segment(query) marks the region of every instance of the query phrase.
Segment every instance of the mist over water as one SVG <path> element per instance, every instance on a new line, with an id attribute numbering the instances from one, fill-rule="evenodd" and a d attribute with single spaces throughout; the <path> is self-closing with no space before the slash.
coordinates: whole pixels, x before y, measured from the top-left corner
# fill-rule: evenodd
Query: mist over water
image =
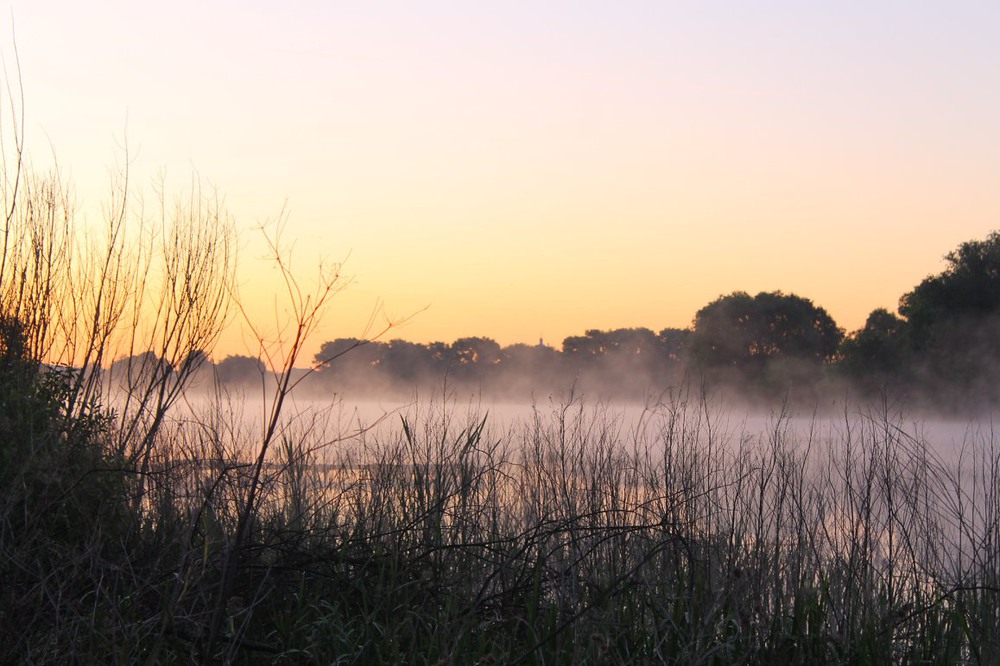
<path id="1" fill-rule="evenodd" d="M 588 393 L 573 385 L 536 396 L 530 392 L 520 395 L 508 390 L 482 392 L 484 388 L 454 383 L 420 387 L 396 387 L 381 397 L 371 390 L 354 390 L 344 394 L 329 391 L 324 377 L 307 377 L 285 404 L 280 427 L 302 431 L 335 450 L 359 441 L 401 437 L 404 425 L 435 424 L 454 434 L 483 425 L 486 436 L 497 438 L 519 437 L 532 430 L 558 424 L 592 428 L 597 426 L 623 446 L 656 447 L 664 432 L 682 423 L 697 433 L 696 443 L 735 448 L 755 443 L 780 442 L 815 453 L 877 435 L 897 440 L 905 446 L 923 446 L 948 467 L 970 465 L 969 452 L 975 446 L 991 445 L 995 439 L 992 413 L 985 412 L 975 416 L 943 416 L 934 412 L 924 413 L 906 403 L 855 399 L 846 393 L 842 398 L 796 404 L 790 399 L 765 405 L 724 389 L 706 393 L 703 386 L 665 389 L 642 398 L 625 397 L 638 391 L 612 390 L 610 398 L 596 392 Z M 236 416 L 249 432 L 259 434 L 273 405 L 267 382 L 212 388 L 203 383 L 188 390 L 176 418 L 198 420 L 213 412 Z"/>
<path id="2" fill-rule="evenodd" d="M 720 391 L 709 395 L 694 389 L 665 391 L 643 400 L 609 399 L 580 393 L 570 386 L 562 393 L 518 400 L 492 400 L 475 393 L 440 387 L 433 391 L 415 393 L 411 398 L 337 395 L 323 397 L 309 390 L 289 398 L 266 458 L 275 471 L 283 469 L 292 451 L 322 472 L 325 483 L 358 484 L 362 469 L 401 465 L 404 469 L 453 464 L 464 442 L 516 469 L 536 459 L 587 488 L 587 476 L 605 464 L 624 470 L 658 470 L 643 482 L 646 492 L 671 494 L 693 479 L 720 490 L 752 484 L 756 474 L 770 486 L 772 470 L 800 469 L 802 486 L 796 493 L 829 497 L 849 505 L 861 501 L 844 487 L 898 495 L 895 501 L 935 517 L 951 558 L 976 550 L 964 532 L 988 529 L 978 508 L 991 494 L 1000 454 L 991 416 L 949 419 L 923 414 L 886 402 L 842 400 L 800 409 L 787 402 L 763 408 L 733 399 Z M 252 460 L 259 452 L 272 402 L 247 387 L 213 395 L 205 391 L 191 391 L 175 417 L 178 429 L 222 423 L 241 432 L 228 438 L 238 445 L 227 454 L 237 460 Z M 832 507 L 824 529 L 836 536 L 860 508 Z M 685 467 L 685 482 L 672 479 L 668 470 L 679 464 Z M 970 516 L 957 522 L 947 516 L 962 515 L 963 507 L 972 507 Z M 889 522 L 895 509 L 891 505 L 878 509 Z M 346 474 L 344 480 L 334 483 L 330 474 Z"/>

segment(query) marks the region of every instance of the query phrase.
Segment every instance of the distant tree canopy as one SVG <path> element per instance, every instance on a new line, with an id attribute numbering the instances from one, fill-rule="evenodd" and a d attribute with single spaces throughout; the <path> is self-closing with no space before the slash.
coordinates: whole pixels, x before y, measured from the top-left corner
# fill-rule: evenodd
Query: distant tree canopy
<path id="1" fill-rule="evenodd" d="M 647 362 L 658 360 L 679 360 L 684 353 L 690 331 L 670 328 L 665 329 L 658 334 L 647 328 L 620 328 L 606 331 L 595 329 L 587 330 L 583 336 L 571 336 L 564 339 L 562 347 L 563 354 L 568 358 L 583 362 L 605 360 L 643 359 Z"/>
<path id="2" fill-rule="evenodd" d="M 687 356 L 689 348 L 692 331 L 689 329 L 667 328 L 660 331 L 658 335 L 661 347 L 666 359 L 673 362 L 677 362 L 683 360 Z"/>
<path id="3" fill-rule="evenodd" d="M 139 354 L 119 359 L 113 362 L 109 368 L 110 375 L 119 381 L 127 382 L 150 381 L 168 375 L 175 370 L 168 362 L 153 351 L 146 351 Z"/>
<path id="4" fill-rule="evenodd" d="M 659 351 L 661 347 L 660 338 L 649 328 L 621 328 L 607 331 L 593 329 L 586 331 L 585 335 L 567 337 L 563 343 L 563 353 L 580 358 L 596 359 L 611 356 L 631 357 L 643 355 L 652 359 Z"/>
<path id="5" fill-rule="evenodd" d="M 398 340 L 387 342 L 342 338 L 324 343 L 314 359 L 323 376 L 337 390 L 404 390 L 417 384 L 438 384 L 443 381 L 470 382 L 477 386 L 505 391 L 560 390 L 579 380 L 584 385 L 612 391 L 615 386 L 628 384 L 634 389 L 665 381 L 667 370 L 681 366 L 690 331 L 666 328 L 660 335 L 647 328 L 623 328 L 609 331 L 590 330 L 583 336 L 566 338 L 563 352 L 543 344 L 531 345 L 519 343 L 504 347 L 487 337 L 462 337 L 450 343 L 436 342 L 424 344 Z M 494 386 L 486 387 L 484 381 L 490 379 Z"/>
<path id="6" fill-rule="evenodd" d="M 535 371 L 549 371 L 555 368 L 560 360 L 560 353 L 554 348 L 542 345 L 531 345 L 520 343 L 516 343 L 502 349 L 501 368 L 511 372 L 528 373 Z"/>
<path id="7" fill-rule="evenodd" d="M 452 361 L 462 366 L 478 366 L 482 367 L 495 365 L 499 363 L 501 358 L 501 346 L 490 338 L 476 337 L 466 337 L 455 340 L 451 346 L 451 357 Z"/>
<path id="8" fill-rule="evenodd" d="M 824 309 L 797 295 L 778 292 L 762 292 L 753 297 L 745 292 L 735 292 L 717 299 L 697 312 L 690 346 L 695 359 L 705 366 L 736 367 L 759 366 L 770 360 L 784 359 L 822 363 L 833 359 L 844 334 Z"/>
<path id="9" fill-rule="evenodd" d="M 962 400 L 1000 395 L 994 379 L 1000 368 L 1000 233 L 993 231 L 986 239 L 964 242 L 945 256 L 946 266 L 941 273 L 927 277 L 911 291 L 900 297 L 899 311 L 906 319 L 907 370 L 917 375 L 917 381 L 928 386 L 936 385 L 947 388 L 951 396 L 965 395 Z"/>
<path id="10" fill-rule="evenodd" d="M 398 339 L 393 339 L 381 347 L 381 352 L 379 365 L 383 371 L 399 379 L 409 381 L 416 380 L 425 375 L 438 361 L 427 346 Z"/>
<path id="11" fill-rule="evenodd" d="M 354 338 L 342 338 L 324 343 L 314 360 L 325 377 L 343 388 L 363 388 L 383 391 L 424 382 L 440 382 L 450 373 L 463 380 L 479 380 L 484 373 L 495 374 L 502 361 L 502 350 L 499 344 L 489 338 L 465 337 L 448 344 L 437 342 L 423 344 L 394 339 L 388 342 L 370 341 Z"/>
<path id="12" fill-rule="evenodd" d="M 749 389 L 764 397 L 794 394 L 805 401 L 818 394 L 812 389 L 824 382 L 835 391 L 845 379 L 869 393 L 890 385 L 912 387 L 932 399 L 947 387 L 954 404 L 969 396 L 1000 395 L 993 379 L 1000 367 L 1000 232 L 991 233 L 985 240 L 965 242 L 946 256 L 947 266 L 940 274 L 929 276 L 899 300 L 899 316 L 882 307 L 871 312 L 863 327 L 846 337 L 826 310 L 801 296 L 776 291 L 753 294 L 739 291 L 724 295 L 698 310 L 689 329 L 667 328 L 657 333 L 647 328 L 589 329 L 584 334 L 565 337 L 560 349 L 539 345 L 516 344 L 504 347 L 488 337 L 464 337 L 451 342 L 413 343 L 402 340 L 382 342 L 345 338 L 325 343 L 315 359 L 333 386 L 350 385 L 353 377 L 366 377 L 356 385 L 381 389 L 445 378 L 472 382 L 485 389 L 487 378 L 518 390 L 561 389 L 571 384 L 587 390 L 636 395 L 650 388 L 675 387 L 693 365 L 716 383 L 732 382 L 737 389 Z"/>
<path id="13" fill-rule="evenodd" d="M 242 355 L 232 355 L 225 358 L 213 367 L 218 381 L 222 383 L 231 383 L 254 382 L 259 383 L 266 370 L 264 363 L 258 358 Z"/>
<path id="14" fill-rule="evenodd" d="M 882 307 L 870 313 L 863 328 L 854 332 L 843 341 L 841 348 L 841 365 L 846 374 L 857 380 L 864 379 L 882 382 L 887 375 L 898 373 L 901 369 L 906 352 L 906 321 Z"/>
<path id="15" fill-rule="evenodd" d="M 971 323 L 981 323 L 984 318 L 1000 314 L 1000 232 L 993 231 L 985 240 L 963 242 L 957 249 L 944 256 L 948 266 L 940 273 L 926 278 L 912 290 L 901 297 L 898 310 L 907 320 L 912 342 L 917 349 L 926 348 L 939 335 L 951 329 Z"/>

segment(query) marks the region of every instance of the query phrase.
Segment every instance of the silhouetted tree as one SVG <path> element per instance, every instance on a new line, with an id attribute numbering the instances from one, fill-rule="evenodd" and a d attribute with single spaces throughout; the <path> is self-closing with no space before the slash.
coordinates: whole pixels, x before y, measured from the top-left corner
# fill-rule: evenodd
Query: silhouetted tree
<path id="1" fill-rule="evenodd" d="M 824 309 L 813 304 L 811 300 L 792 294 L 787 295 L 780 292 L 762 292 L 752 297 L 745 292 L 735 292 L 720 298 L 699 310 L 695 318 L 692 340 L 693 352 L 698 360 L 708 365 L 737 366 L 760 364 L 769 360 L 784 358 L 813 361 L 821 363 L 832 359 L 843 337 L 843 332 Z"/>
<path id="2" fill-rule="evenodd" d="M 661 352 L 666 360 L 670 362 L 679 362 L 684 360 L 689 352 L 690 341 L 692 333 L 691 329 L 665 328 L 658 335 Z"/>
<path id="3" fill-rule="evenodd" d="M 501 364 L 505 366 L 522 366 L 527 367 L 544 365 L 557 362 L 559 357 L 558 350 L 543 344 L 530 345 L 522 343 L 515 343 L 502 349 Z"/>
<path id="4" fill-rule="evenodd" d="M 978 319 L 1000 312 L 1000 232 L 993 231 L 984 241 L 970 241 L 963 243 L 955 250 L 944 256 L 948 266 L 940 273 L 926 278 L 911 291 L 901 297 L 899 311 L 908 321 L 911 337 L 916 348 L 920 349 L 932 343 L 934 337 L 941 327 L 950 327 L 957 323 Z"/>
<path id="5" fill-rule="evenodd" d="M 694 359 L 704 371 L 727 382 L 750 383 L 755 390 L 763 390 L 763 395 L 785 392 L 794 387 L 810 395 L 820 378 L 820 369 L 835 356 L 844 334 L 824 309 L 797 295 L 778 292 L 762 292 L 753 297 L 742 291 L 721 297 L 703 308 L 696 314 L 691 342 Z"/>
<path id="6" fill-rule="evenodd" d="M 925 390 L 933 390 L 939 386 L 954 394 L 980 398 L 1000 395 L 993 378 L 1000 367 L 1000 346 L 996 343 L 1000 336 L 1000 232 L 993 231 L 986 239 L 965 242 L 944 257 L 948 264 L 941 273 L 927 277 L 911 291 L 901 296 L 899 311 L 907 320 L 908 337 L 913 353 L 913 363 Z"/>
<path id="7" fill-rule="evenodd" d="M 232 383 L 253 382 L 259 383 L 266 370 L 264 363 L 258 358 L 242 355 L 230 355 L 215 365 L 214 369 L 217 380 L 224 384 Z"/>
<path id="8" fill-rule="evenodd" d="M 187 369 L 195 373 L 206 365 L 210 363 L 209 356 L 207 352 L 201 349 L 193 349 L 184 357 L 178 369 Z"/>
<path id="9" fill-rule="evenodd" d="M 532 345 L 517 343 L 503 348 L 501 352 L 500 372 L 500 385 L 497 390 L 523 399 L 535 391 L 553 391 L 563 388 L 562 357 L 558 350 L 543 344 Z"/>
<path id="10" fill-rule="evenodd" d="M 326 368 L 350 367 L 355 368 L 370 366 L 376 366 L 381 363 L 384 345 L 378 342 L 354 338 L 339 338 L 332 341 L 325 342 L 315 357 L 315 363 Z"/>
<path id="11" fill-rule="evenodd" d="M 570 336 L 564 339 L 562 346 L 562 352 L 572 363 L 580 363 L 595 360 L 602 356 L 607 350 L 610 343 L 606 332 L 596 329 L 590 329 L 582 336 Z"/>
<path id="12" fill-rule="evenodd" d="M 489 338 L 477 337 L 466 337 L 455 340 L 450 347 L 452 356 L 456 363 L 467 366 L 473 365 L 483 367 L 495 365 L 500 362 L 500 353 L 501 349 L 498 343 Z"/>
<path id="13" fill-rule="evenodd" d="M 393 339 L 386 344 L 383 351 L 381 369 L 392 379 L 413 382 L 432 378 L 434 361 L 431 350 L 428 346 L 399 339 Z"/>
<path id="14" fill-rule="evenodd" d="M 433 364 L 438 367 L 447 367 L 451 362 L 451 347 L 446 343 L 438 341 L 427 344 L 428 353 Z"/>
<path id="15" fill-rule="evenodd" d="M 897 375 L 904 371 L 904 362 L 907 352 L 906 321 L 883 308 L 878 308 L 870 313 L 863 328 L 854 332 L 844 339 L 841 346 L 841 357 L 839 365 L 846 374 L 856 380 L 864 382 L 873 388 L 883 385 L 890 375 Z"/>
<path id="16" fill-rule="evenodd" d="M 641 357 L 651 359 L 657 356 L 660 345 L 656 334 L 648 328 L 622 328 L 609 331 L 604 336 L 606 343 L 606 353 L 615 354 L 625 357 Z"/>
<path id="17" fill-rule="evenodd" d="M 161 381 L 173 372 L 173 368 L 168 362 L 153 351 L 148 351 L 119 359 L 112 363 L 109 369 L 109 375 L 114 379 L 120 382 L 135 383 L 144 383 L 152 381 Z"/>
<path id="18" fill-rule="evenodd" d="M 563 353 L 565 369 L 575 376 L 581 388 L 607 394 L 616 394 L 638 396 L 654 385 L 662 385 L 669 382 L 667 370 L 671 363 L 665 351 L 662 338 L 648 328 L 622 328 L 605 331 L 595 329 L 587 330 L 584 336 L 568 336 L 563 343 Z"/>
<path id="19" fill-rule="evenodd" d="M 501 359 L 501 350 L 500 345 L 490 338 L 476 337 L 467 337 L 454 340 L 449 350 L 455 378 L 469 380 L 481 380 L 494 374 Z"/>
<path id="20" fill-rule="evenodd" d="M 321 378 L 332 388 L 339 391 L 371 387 L 373 381 L 381 378 L 380 366 L 384 360 L 385 343 L 355 338 L 340 338 L 324 343 L 314 358 Z"/>

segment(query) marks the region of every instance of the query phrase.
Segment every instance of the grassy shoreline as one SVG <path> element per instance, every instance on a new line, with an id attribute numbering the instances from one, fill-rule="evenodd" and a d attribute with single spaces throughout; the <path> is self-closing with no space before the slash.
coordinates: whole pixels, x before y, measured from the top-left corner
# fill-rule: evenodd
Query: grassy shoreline
<path id="1" fill-rule="evenodd" d="M 691 393 L 661 402 L 630 423 L 603 405 L 572 397 L 498 431 L 483 414 L 446 403 L 431 404 L 380 428 L 331 438 L 328 414 L 309 410 L 282 422 L 258 465 L 260 436 L 220 401 L 200 418 L 168 421 L 158 430 L 145 471 L 99 463 L 73 477 L 88 499 L 90 478 L 116 479 L 119 494 L 90 498 L 109 511 L 70 538 L 28 520 L 16 541 L 3 537 L 5 593 L 0 608 L 8 661 L 308 663 L 774 663 L 779 662 L 992 663 L 1000 656 L 1000 585 L 1000 449 L 991 431 L 970 432 L 953 465 L 899 416 L 875 409 L 845 411 L 837 426 L 800 432 L 787 411 L 775 411 L 764 430 L 733 429 L 722 407 Z M 4 524 L 16 521 L 7 501 Z"/>

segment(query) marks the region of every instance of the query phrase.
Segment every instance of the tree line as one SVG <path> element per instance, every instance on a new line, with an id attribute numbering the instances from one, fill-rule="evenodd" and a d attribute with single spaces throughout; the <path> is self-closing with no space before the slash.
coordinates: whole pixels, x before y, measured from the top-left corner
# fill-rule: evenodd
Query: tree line
<path id="1" fill-rule="evenodd" d="M 942 406 L 956 406 L 1000 397 L 993 380 L 1000 361 L 1000 231 L 980 240 L 969 240 L 945 256 L 946 267 L 901 296 L 896 312 L 881 307 L 871 312 L 862 328 L 847 334 L 825 309 L 804 296 L 778 291 L 751 294 L 741 291 L 723 295 L 698 310 L 689 328 L 666 328 L 657 332 L 647 328 L 594 329 L 564 339 L 559 347 L 518 343 L 503 347 L 490 337 L 463 337 L 450 342 L 415 343 L 401 339 L 379 340 L 340 338 L 325 342 L 314 358 L 318 380 L 327 390 L 349 392 L 407 392 L 417 385 L 448 382 L 493 394 L 520 395 L 558 390 L 569 385 L 627 398 L 693 380 L 764 399 L 792 397 L 810 399 L 847 390 L 866 398 L 891 392 Z M 259 378 L 265 367 L 258 359 L 234 355 L 214 366 L 222 382 Z"/>

